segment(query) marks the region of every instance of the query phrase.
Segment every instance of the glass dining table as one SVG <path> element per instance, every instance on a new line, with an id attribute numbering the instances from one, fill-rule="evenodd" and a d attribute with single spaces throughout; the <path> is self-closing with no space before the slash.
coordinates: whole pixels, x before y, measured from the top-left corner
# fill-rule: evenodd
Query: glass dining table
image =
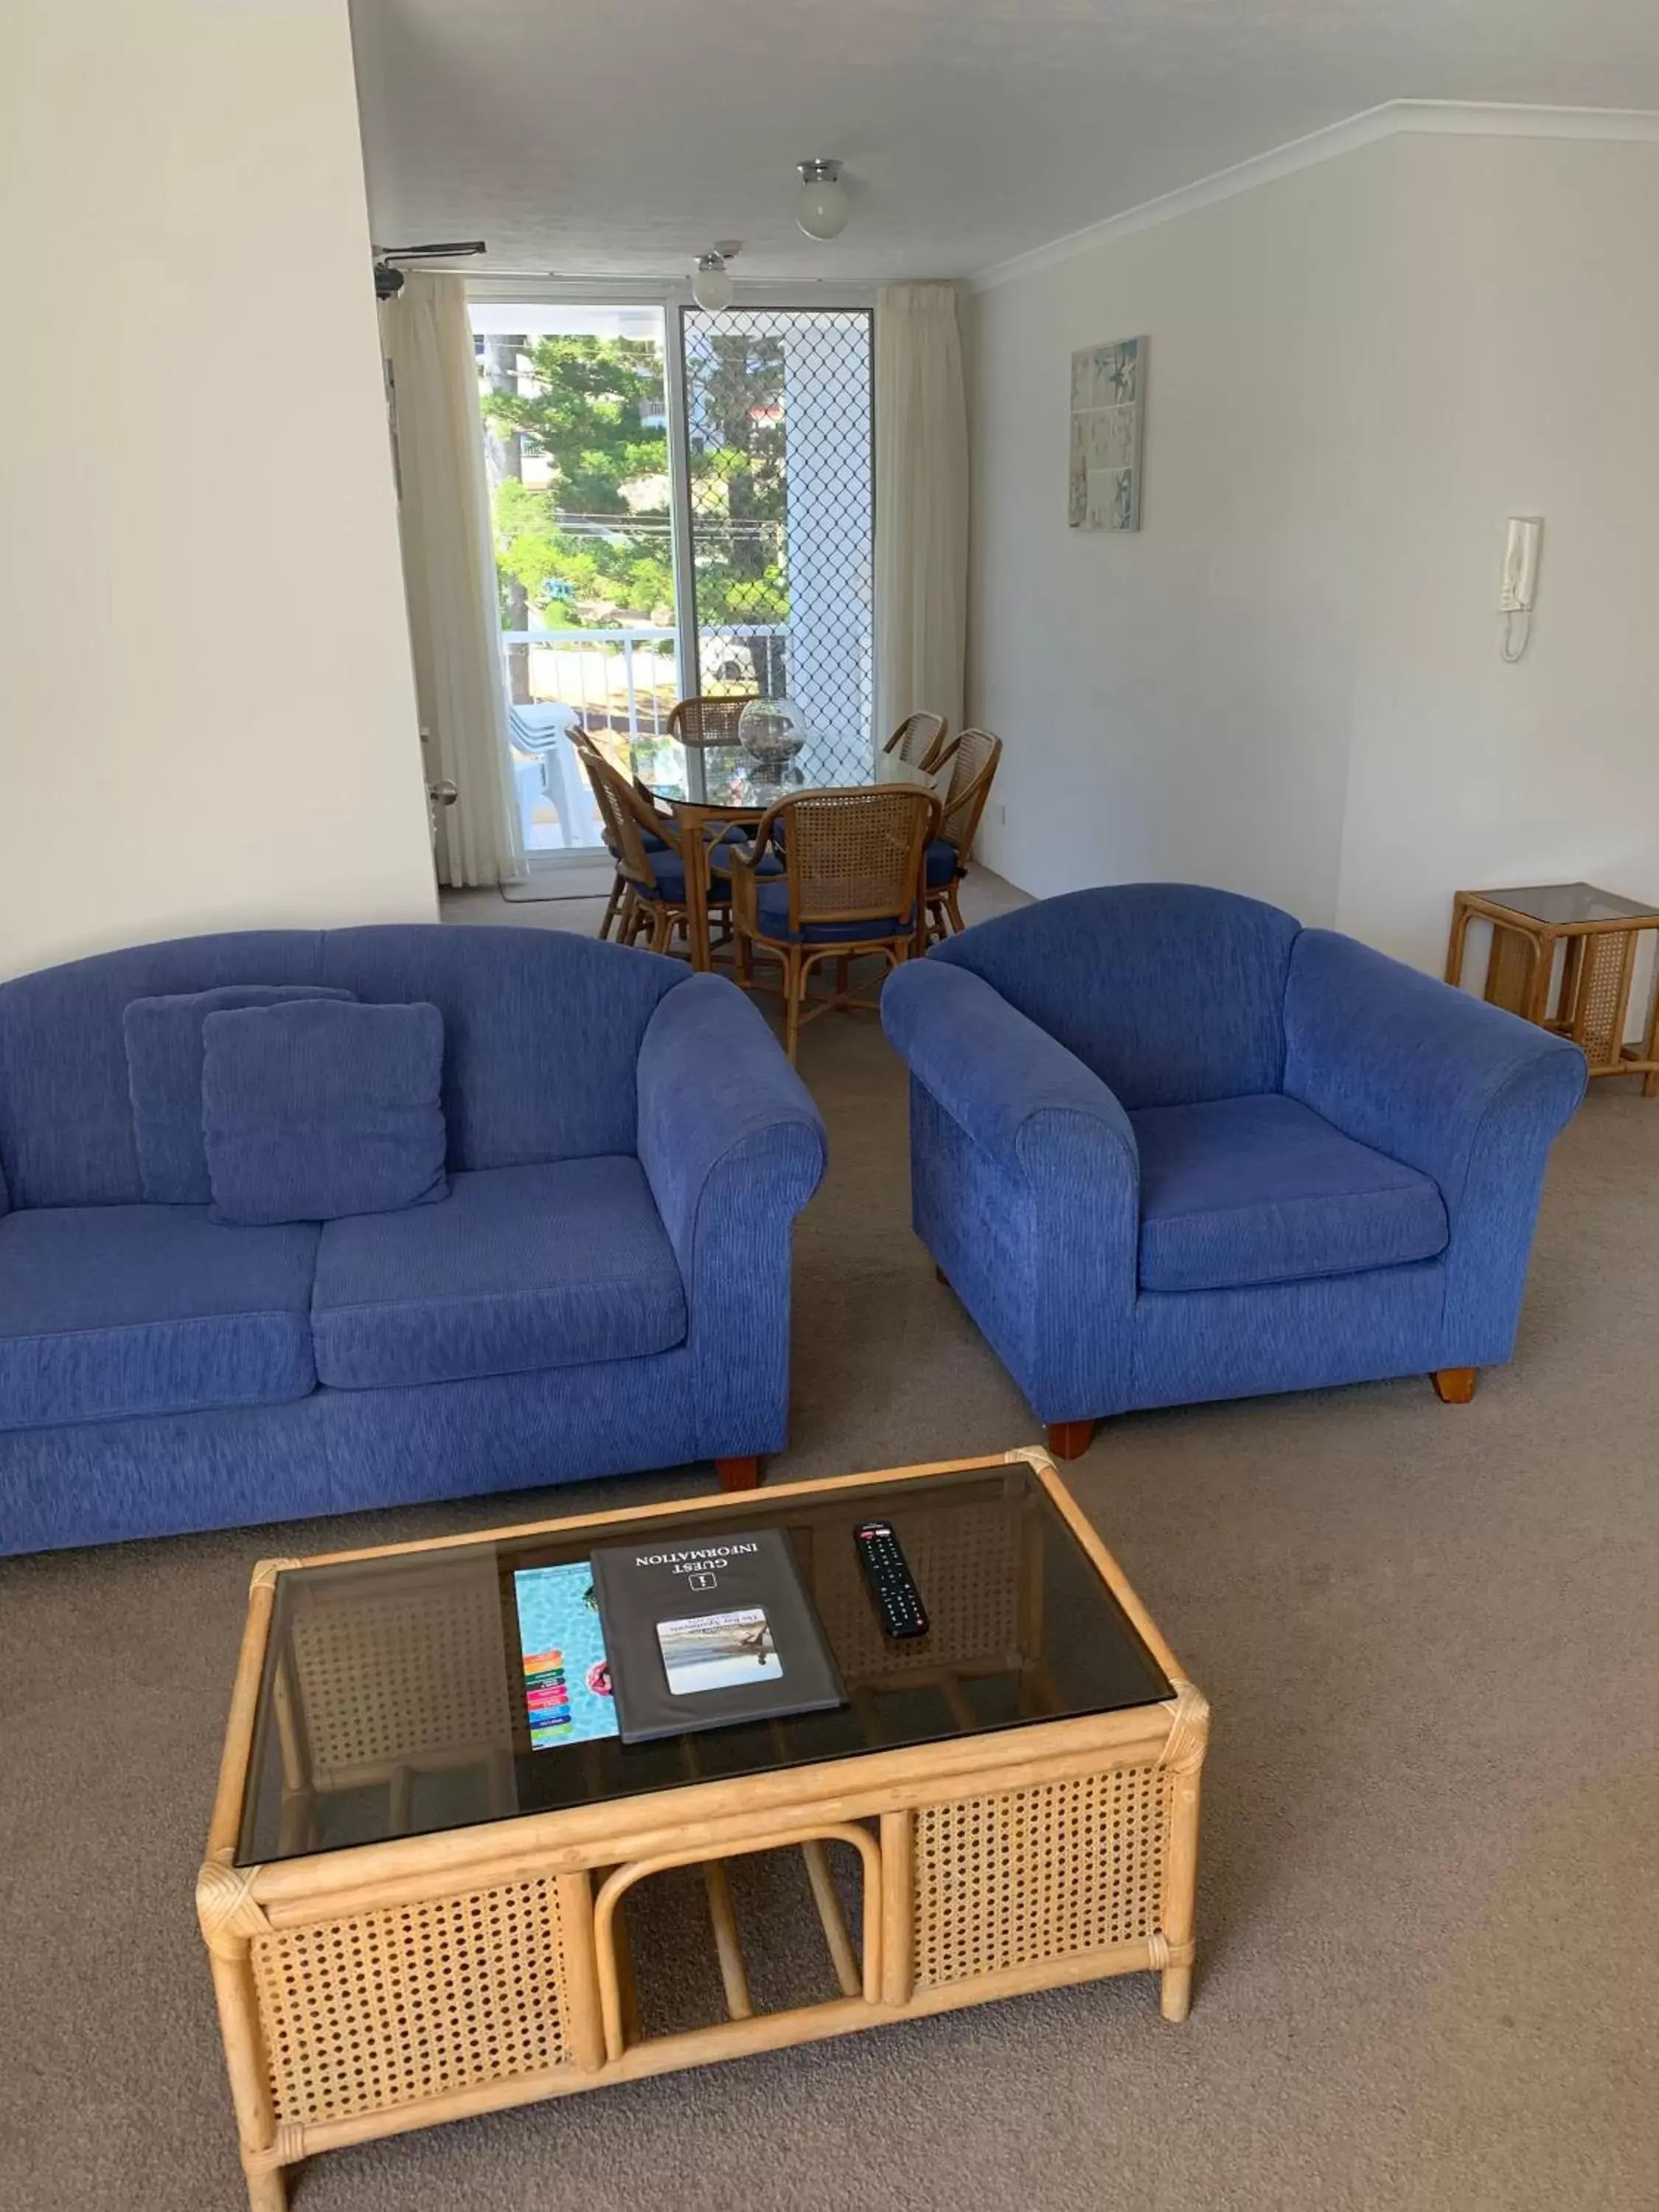
<path id="1" fill-rule="evenodd" d="M 817 763 L 811 755 L 774 773 L 763 773 L 748 750 L 739 745 L 686 749 L 682 775 L 663 775 L 660 767 L 643 773 L 641 781 L 673 817 L 684 854 L 690 959 L 694 970 L 707 971 L 712 965 L 709 920 L 711 825 L 756 826 L 778 801 L 805 790 L 847 788 L 846 778 L 835 775 L 831 763 Z"/>

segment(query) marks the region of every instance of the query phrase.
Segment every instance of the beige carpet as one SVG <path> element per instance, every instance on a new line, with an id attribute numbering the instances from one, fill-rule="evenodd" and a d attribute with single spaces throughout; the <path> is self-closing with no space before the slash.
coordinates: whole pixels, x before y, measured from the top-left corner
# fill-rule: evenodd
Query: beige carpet
<path id="1" fill-rule="evenodd" d="M 1562 1140 L 1552 1170 L 1519 1358 L 1465 1409 L 1441 1408 L 1423 1381 L 1139 1417 L 1111 1426 L 1073 1472 L 1077 1487 L 1216 1711 L 1206 1801 L 1198 1996 L 1185 2027 L 1164 2025 L 1150 1978 L 1083 1988 L 408 2136 L 316 2160 L 295 2185 L 296 2212 L 1617 2212 L 1659 2202 L 1659 1586 L 1658 1104 L 1602 1086 Z M 235 2212 L 241 2190 L 191 1897 L 250 1562 L 273 1541 L 253 1531 L 0 1565 L 0 2208 L 18 2212 Z M 807 1033 L 801 1067 L 829 1118 L 834 1166 L 799 1234 L 795 1443 L 778 1470 L 804 1475 L 995 1449 L 1033 1435 L 1029 1413 L 908 1232 L 901 1073 L 873 1025 L 839 1018 Z M 278 1548 L 299 1552 L 481 1524 L 477 1502 L 289 1527 Z M 694 1471 L 504 1500 L 501 1518 L 665 1494 L 708 1480 Z M 466 919 L 574 918 L 474 897 Z"/>

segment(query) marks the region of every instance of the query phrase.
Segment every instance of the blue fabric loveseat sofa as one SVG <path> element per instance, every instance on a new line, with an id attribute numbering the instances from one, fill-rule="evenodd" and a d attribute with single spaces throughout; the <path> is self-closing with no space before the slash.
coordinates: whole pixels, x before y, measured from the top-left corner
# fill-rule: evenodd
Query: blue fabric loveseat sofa
<path id="1" fill-rule="evenodd" d="M 884 1026 L 910 1067 L 913 1218 L 917 1232 L 1066 1457 L 1085 1449 L 1096 1418 L 1127 1410 L 1428 1372 L 1445 1399 L 1468 1398 L 1480 1368 L 1510 1358 L 1548 1148 L 1583 1096 L 1586 1068 L 1577 1048 L 1344 938 L 1243 897 L 1179 884 L 1080 890 L 971 928 L 895 972 L 883 992 Z"/>
<path id="2" fill-rule="evenodd" d="M 554 931 L 412 926 L 203 937 L 111 952 L 0 985 L 0 1552 L 12 1553 L 451 1497 L 709 1459 L 740 1484 L 787 1436 L 792 1219 L 817 1186 L 825 1155 L 820 1117 L 757 1012 L 731 984 L 654 956 Z M 371 1003 L 435 1005 L 441 1017 L 449 1194 L 440 1202 L 323 1222 L 240 1228 L 210 1220 L 208 1205 L 145 1203 L 123 1022 L 132 1000 L 247 984 L 318 986 Z"/>

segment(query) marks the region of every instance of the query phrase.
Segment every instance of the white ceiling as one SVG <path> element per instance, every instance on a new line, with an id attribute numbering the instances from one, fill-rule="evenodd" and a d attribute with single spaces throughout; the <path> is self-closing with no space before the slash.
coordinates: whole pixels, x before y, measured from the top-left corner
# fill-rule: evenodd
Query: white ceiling
<path id="1" fill-rule="evenodd" d="M 508 273 L 678 276 L 716 237 L 744 239 L 743 277 L 793 281 L 968 275 L 1392 99 L 1452 100 L 1659 109 L 1659 0 L 352 0 L 374 239 L 382 246 L 484 235 L 491 268 Z M 841 240 L 814 245 L 793 228 L 793 163 L 813 155 L 842 159 L 854 210 Z"/>

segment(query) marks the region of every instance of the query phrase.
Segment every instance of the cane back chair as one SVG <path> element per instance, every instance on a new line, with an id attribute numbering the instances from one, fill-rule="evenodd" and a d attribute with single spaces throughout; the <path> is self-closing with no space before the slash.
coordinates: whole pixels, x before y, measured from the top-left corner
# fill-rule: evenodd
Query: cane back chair
<path id="1" fill-rule="evenodd" d="M 942 796 L 939 826 L 929 845 L 926 864 L 928 934 L 939 941 L 964 927 L 958 903 L 958 886 L 965 872 L 1003 749 L 1003 739 L 985 729 L 971 728 L 960 732 L 936 767 L 950 770 Z"/>
<path id="2" fill-rule="evenodd" d="M 572 747 L 592 790 L 600 813 L 603 841 L 616 866 L 609 896 L 598 934 L 605 939 L 627 905 L 629 880 L 622 866 L 622 853 L 599 794 L 597 776 L 591 764 L 596 760 L 603 769 L 611 767 L 589 732 L 578 727 L 567 732 Z M 650 820 L 635 815 L 640 839 L 647 854 L 665 851 L 676 835 L 672 817 L 663 812 L 647 787 L 635 777 L 633 790 L 650 811 Z"/>
<path id="3" fill-rule="evenodd" d="M 666 734 L 689 750 L 734 746 L 739 742 L 738 730 L 742 711 L 760 695 L 751 693 L 728 696 L 692 696 L 678 700 L 669 712 Z"/>
<path id="4" fill-rule="evenodd" d="M 910 714 L 898 725 L 883 747 L 884 756 L 923 775 L 931 775 L 946 756 L 948 724 L 945 717 L 933 713 L 924 711 Z"/>
<path id="5" fill-rule="evenodd" d="M 676 930 L 690 938 L 684 842 L 672 822 L 655 810 L 648 797 L 592 746 L 583 758 L 602 821 L 605 843 L 617 860 L 617 888 L 612 899 L 620 895 L 619 941 L 631 945 L 647 933 L 651 950 L 665 952 Z M 729 906 L 731 893 L 724 883 L 715 883 L 708 892 L 709 907 Z"/>
<path id="6" fill-rule="evenodd" d="M 939 825 L 940 805 L 932 793 L 915 785 L 897 784 L 801 793 L 775 804 L 761 821 L 751 845 L 727 848 L 738 981 L 747 987 L 752 983 L 752 953 L 759 949 L 776 958 L 782 970 L 787 1053 L 793 1062 L 801 1025 L 828 1011 L 876 1011 L 875 1001 L 854 995 L 850 962 L 865 954 L 881 957 L 890 969 L 907 958 L 917 944 L 924 854 Z M 807 987 L 813 970 L 828 959 L 836 962 L 836 984 L 831 994 L 807 1005 Z"/>

